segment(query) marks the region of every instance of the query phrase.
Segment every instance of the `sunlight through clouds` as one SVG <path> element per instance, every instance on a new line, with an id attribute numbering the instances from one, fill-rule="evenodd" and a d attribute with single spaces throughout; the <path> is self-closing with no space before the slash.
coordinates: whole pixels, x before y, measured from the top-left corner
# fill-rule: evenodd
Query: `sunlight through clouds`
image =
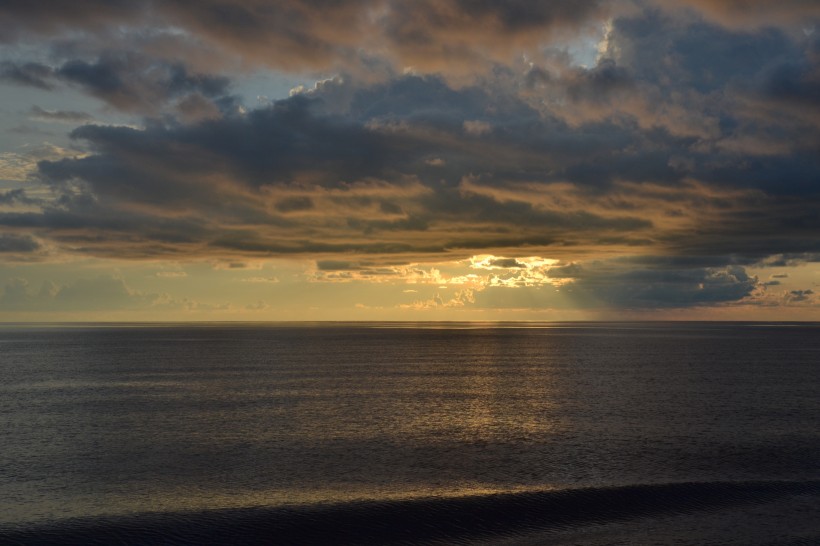
<path id="1" fill-rule="evenodd" d="M 0 115 L 0 283 L 19 293 L 15 279 L 66 286 L 128 269 L 136 273 L 157 263 L 145 292 L 199 304 L 180 306 L 203 318 L 229 314 L 275 319 L 309 312 L 316 316 L 383 316 L 415 301 L 431 303 L 423 310 L 499 315 L 502 309 L 594 309 L 598 313 L 678 314 L 807 318 L 816 309 L 817 275 L 794 275 L 770 285 L 769 275 L 780 267 L 816 272 L 820 263 L 818 210 L 820 50 L 820 10 L 806 2 L 680 0 L 544 2 L 387 1 L 322 4 L 292 0 L 263 5 L 251 0 L 181 3 L 53 2 L 47 10 L 16 2 L 0 13 L 0 90 L 9 106 Z"/>

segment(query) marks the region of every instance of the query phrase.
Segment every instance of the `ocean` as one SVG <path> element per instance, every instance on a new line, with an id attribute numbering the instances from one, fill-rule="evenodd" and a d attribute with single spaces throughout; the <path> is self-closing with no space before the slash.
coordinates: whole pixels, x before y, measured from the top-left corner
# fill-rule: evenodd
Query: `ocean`
<path id="1" fill-rule="evenodd" d="M 820 323 L 674 323 L 546 323 L 8 324 L 0 326 L 0 544 L 820 544 Z"/>

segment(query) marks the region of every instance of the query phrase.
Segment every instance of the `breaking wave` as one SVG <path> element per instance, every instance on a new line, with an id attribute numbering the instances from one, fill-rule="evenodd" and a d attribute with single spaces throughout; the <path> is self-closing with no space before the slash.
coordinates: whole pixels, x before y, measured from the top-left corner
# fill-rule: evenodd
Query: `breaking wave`
<path id="1" fill-rule="evenodd" d="M 391 501 L 367 501 L 322 505 L 211 510 L 198 512 L 150 513 L 112 517 L 78 518 L 31 526 L 0 528 L 0 542 L 11 544 L 168 544 L 307 544 L 464 543 L 497 537 L 513 537 L 535 532 L 558 531 L 638 518 L 712 511 L 747 504 L 767 503 L 792 495 L 820 495 L 820 481 L 778 482 L 733 482 L 677 483 L 496 494 L 464 497 L 432 498 Z"/>

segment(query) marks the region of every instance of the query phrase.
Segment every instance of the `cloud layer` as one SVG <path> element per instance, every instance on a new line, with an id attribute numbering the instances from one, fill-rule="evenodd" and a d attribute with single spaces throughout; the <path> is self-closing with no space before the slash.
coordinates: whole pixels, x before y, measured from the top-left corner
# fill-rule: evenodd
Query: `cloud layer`
<path id="1" fill-rule="evenodd" d="M 0 65 L 1 81 L 46 92 L 71 88 L 95 98 L 111 110 L 139 117 L 135 125 L 89 124 L 90 115 L 70 109 L 27 108 L 33 120 L 76 124 L 70 134 L 80 152 L 42 160 L 28 177 L 48 189 L 33 197 L 19 188 L 0 193 L 0 252 L 14 260 L 64 252 L 120 259 L 251 259 L 291 256 L 315 259 L 326 280 L 405 265 L 464 260 L 482 252 L 504 257 L 499 268 L 527 270 L 517 258 L 539 256 L 560 260 L 575 291 L 611 307 L 670 307 L 713 304 L 753 297 L 761 284 L 743 268 L 779 259 L 813 263 L 820 250 L 820 11 L 815 2 L 660 0 L 641 2 L 593 0 L 577 2 L 387 1 L 328 2 L 235 0 L 218 2 L 53 2 L 47 10 L 35 2 L 11 2 L 0 17 L 0 39 L 11 54 Z M 314 76 L 317 84 L 265 105 L 250 104 L 235 92 L 249 70 L 263 68 Z M 429 305 L 474 304 L 501 284 Z M 791 295 L 795 304 L 815 295 L 802 287 Z"/>

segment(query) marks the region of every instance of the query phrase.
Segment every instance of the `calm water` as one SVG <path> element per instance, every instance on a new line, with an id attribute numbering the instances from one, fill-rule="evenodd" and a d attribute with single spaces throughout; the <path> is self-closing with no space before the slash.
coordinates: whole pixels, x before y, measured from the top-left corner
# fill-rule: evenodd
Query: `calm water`
<path id="1" fill-rule="evenodd" d="M 820 324 L 619 323 L 539 325 L 401 324 L 330 325 L 0 326 L 0 542 L 251 543 L 440 542 L 524 544 L 820 544 Z"/>

